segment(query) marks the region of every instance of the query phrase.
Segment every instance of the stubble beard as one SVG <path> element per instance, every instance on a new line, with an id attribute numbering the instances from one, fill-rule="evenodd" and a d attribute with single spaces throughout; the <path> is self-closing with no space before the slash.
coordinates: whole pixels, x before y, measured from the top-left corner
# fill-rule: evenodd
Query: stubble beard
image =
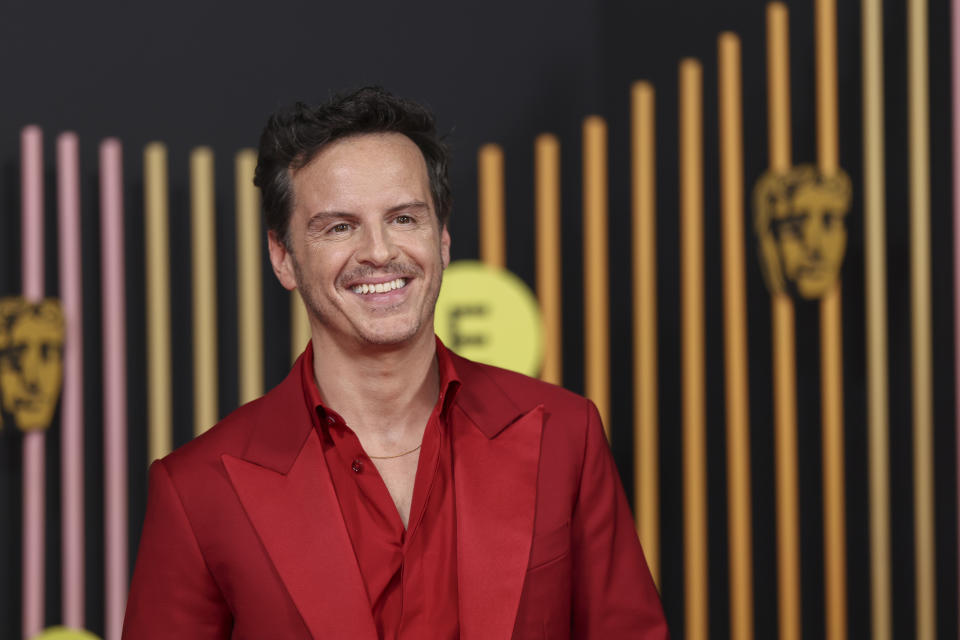
<path id="1" fill-rule="evenodd" d="M 401 344 L 416 336 L 422 329 L 425 321 L 423 307 L 417 311 L 413 322 L 409 324 L 404 332 L 384 334 L 371 330 L 362 323 L 356 322 L 342 307 L 336 300 L 328 299 L 328 305 L 320 304 L 324 294 L 309 285 L 305 278 L 299 262 L 294 258 L 293 263 L 297 287 L 306 308 L 309 318 L 339 334 L 340 329 L 335 327 L 329 316 L 339 313 L 345 316 L 350 324 L 358 335 L 354 336 L 361 344 L 377 346 L 388 346 Z M 423 271 L 418 265 L 393 263 L 378 271 L 402 277 L 415 278 L 423 282 Z M 336 286 L 341 289 L 346 289 L 346 283 L 372 275 L 375 270 L 369 267 L 360 267 L 340 275 L 336 281 Z M 427 292 L 423 303 L 424 307 L 434 310 L 438 297 L 443 274 L 441 270 L 431 290 Z M 394 308 L 385 308 L 383 312 L 388 313 Z M 433 318 L 432 310 L 429 319 Z"/>

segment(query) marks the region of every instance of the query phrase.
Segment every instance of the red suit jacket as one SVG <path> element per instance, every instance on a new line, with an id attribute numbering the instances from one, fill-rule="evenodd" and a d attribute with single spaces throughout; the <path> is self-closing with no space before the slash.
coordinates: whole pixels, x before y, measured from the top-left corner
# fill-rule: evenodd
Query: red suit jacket
<path id="1" fill-rule="evenodd" d="M 297 367 L 270 393 L 234 412 L 209 431 L 151 466 L 147 511 L 127 607 L 123 636 L 131 640 L 158 638 L 343 638 L 373 640 L 377 637 L 366 592 L 315 430 L 308 416 Z M 452 356 L 462 383 L 450 415 L 456 505 L 460 632 L 464 640 L 549 638 L 660 639 L 669 637 L 661 606 L 635 533 L 633 520 L 594 405 L 580 396 L 524 376 Z"/>

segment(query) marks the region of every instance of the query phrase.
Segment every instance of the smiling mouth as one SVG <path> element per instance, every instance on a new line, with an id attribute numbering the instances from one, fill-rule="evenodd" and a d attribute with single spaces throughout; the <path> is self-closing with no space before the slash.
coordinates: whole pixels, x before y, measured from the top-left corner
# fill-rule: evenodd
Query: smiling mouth
<path id="1" fill-rule="evenodd" d="M 397 278 L 388 282 L 372 284 L 360 284 L 350 287 L 354 293 L 362 295 L 376 293 L 384 293 L 405 287 L 408 282 L 408 278 Z"/>

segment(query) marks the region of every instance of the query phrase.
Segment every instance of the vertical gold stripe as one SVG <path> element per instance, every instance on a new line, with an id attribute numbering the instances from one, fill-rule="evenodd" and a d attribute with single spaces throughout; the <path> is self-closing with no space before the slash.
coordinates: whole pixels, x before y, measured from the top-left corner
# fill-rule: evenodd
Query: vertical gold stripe
<path id="1" fill-rule="evenodd" d="M 702 67 L 697 60 L 688 58 L 680 61 L 679 76 L 680 208 L 682 398 L 684 498 L 685 621 L 687 638 L 708 638 L 708 590 L 705 413 L 705 373 L 703 226 L 703 150 Z"/>
<path id="2" fill-rule="evenodd" d="M 237 153 L 235 159 L 236 191 L 236 226 L 238 290 L 238 328 L 239 400 L 241 404 L 251 401 L 263 394 L 264 376 L 263 347 L 261 249 L 262 237 L 260 225 L 260 209 L 259 194 L 252 181 L 257 161 L 256 150 L 246 149 Z"/>
<path id="3" fill-rule="evenodd" d="M 560 181 L 560 143 L 553 134 L 541 134 L 536 138 L 534 147 L 535 163 L 536 269 L 537 292 L 543 320 L 544 338 L 544 357 L 541 375 L 542 380 L 558 385 L 562 385 L 562 319 L 561 296 L 561 245 L 560 222 L 561 204 Z"/>
<path id="4" fill-rule="evenodd" d="M 653 86 L 647 82 L 636 82 L 631 88 L 632 224 L 632 263 L 634 290 L 633 303 L 633 367 L 635 433 L 634 438 L 634 474 L 637 529 L 653 579 L 660 586 L 660 519 L 659 486 L 657 310 L 656 286 L 655 95 Z"/>
<path id="5" fill-rule="evenodd" d="M 769 146 L 769 166 L 773 171 L 782 172 L 788 171 L 792 165 L 791 116 L 789 62 L 789 16 L 787 6 L 781 2 L 772 2 L 767 5 L 766 20 L 767 40 L 768 127 Z"/>
<path id="6" fill-rule="evenodd" d="M 148 463 L 164 456 L 172 450 L 172 383 L 170 297 L 167 152 L 163 143 L 153 142 L 144 148 L 144 223 L 146 262 L 146 307 L 148 426 Z"/>
<path id="7" fill-rule="evenodd" d="M 194 395 L 194 434 L 199 435 L 215 424 L 218 418 L 217 344 L 215 222 L 214 191 L 214 159 L 212 150 L 206 147 L 197 147 L 190 153 L 191 198 L 193 339 Z"/>
<path id="8" fill-rule="evenodd" d="M 916 571 L 916 640 L 932 640 L 936 635 L 936 608 L 935 535 L 934 531 L 932 365 L 930 277 L 929 115 L 928 111 L 927 10 L 926 0 L 908 0 L 908 93 L 909 145 L 911 278 L 914 456 L 915 563 Z"/>
<path id="9" fill-rule="evenodd" d="M 892 592 L 890 534 L 888 382 L 886 273 L 885 252 L 885 171 L 882 12 L 881 0 L 862 0 L 863 79 L 864 237 L 866 293 L 867 391 L 869 466 L 871 586 L 871 633 L 873 640 L 892 640 Z"/>
<path id="10" fill-rule="evenodd" d="M 583 122 L 583 209 L 584 267 L 585 361 L 586 394 L 596 405 L 600 413 L 608 439 L 611 435 L 609 373 L 609 300 L 608 247 L 607 140 L 607 128 L 605 120 L 598 116 L 589 116 Z"/>
<path id="11" fill-rule="evenodd" d="M 786 294 L 777 294 L 773 296 L 771 316 L 774 327 L 773 364 L 775 441 L 775 478 L 777 501 L 778 606 L 781 640 L 801 640 L 801 620 L 798 501 L 796 439 L 796 411 L 795 332 L 794 309 L 792 301 Z"/>
<path id="12" fill-rule="evenodd" d="M 776 501 L 779 623 L 781 640 L 801 640 L 801 616 L 797 459 L 796 432 L 797 427 L 796 394 L 795 323 L 793 302 L 785 293 L 772 293 L 771 298 L 771 314 L 772 318 Z M 792 164 L 790 124 L 789 47 L 788 10 L 782 2 L 774 2 L 767 5 L 767 59 L 769 146 L 769 164 L 772 171 L 787 172 Z"/>
<path id="13" fill-rule="evenodd" d="M 506 267 L 505 232 L 505 220 L 504 156 L 502 148 L 495 144 L 486 144 L 481 147 L 478 153 L 479 206 L 480 226 L 480 257 L 483 262 L 491 266 Z"/>
<path id="14" fill-rule="evenodd" d="M 744 229 L 743 156 L 741 50 L 739 36 L 726 31 L 718 37 L 719 129 L 724 311 L 724 343 L 726 384 L 728 521 L 730 576 L 730 633 L 732 640 L 751 640 L 753 636 L 753 598 L 749 399 Z"/>
<path id="15" fill-rule="evenodd" d="M 291 362 L 295 361 L 303 351 L 307 344 L 311 339 L 311 333 L 308 315 L 305 305 L 298 290 L 292 290 L 290 295 L 291 339 Z"/>
<path id="16" fill-rule="evenodd" d="M 846 549 L 843 410 L 842 385 L 842 349 L 841 300 L 842 284 L 838 281 L 834 287 L 822 297 L 820 305 L 821 347 L 821 367 L 823 487 L 826 639 L 833 640 L 847 638 Z"/>
<path id="17" fill-rule="evenodd" d="M 823 487 L 826 639 L 841 640 L 847 636 L 846 556 L 843 394 L 842 364 L 841 285 L 840 281 L 822 297 L 820 305 Z M 835 0 L 815 0 L 818 168 L 825 175 L 835 174 L 839 166 L 837 72 L 836 13 Z"/>
<path id="18" fill-rule="evenodd" d="M 815 36 L 817 127 L 817 141 L 818 167 L 823 174 L 830 175 L 835 173 L 839 166 L 838 135 L 837 59 L 836 14 L 836 0 L 815 0 Z"/>

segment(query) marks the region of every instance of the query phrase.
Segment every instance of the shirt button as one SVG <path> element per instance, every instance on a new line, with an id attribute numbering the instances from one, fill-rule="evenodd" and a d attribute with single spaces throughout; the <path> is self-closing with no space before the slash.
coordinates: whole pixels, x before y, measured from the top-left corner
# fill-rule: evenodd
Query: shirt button
<path id="1" fill-rule="evenodd" d="M 362 464 L 360 460 L 355 458 L 352 462 L 351 468 L 355 473 L 359 473 L 362 469 Z"/>

